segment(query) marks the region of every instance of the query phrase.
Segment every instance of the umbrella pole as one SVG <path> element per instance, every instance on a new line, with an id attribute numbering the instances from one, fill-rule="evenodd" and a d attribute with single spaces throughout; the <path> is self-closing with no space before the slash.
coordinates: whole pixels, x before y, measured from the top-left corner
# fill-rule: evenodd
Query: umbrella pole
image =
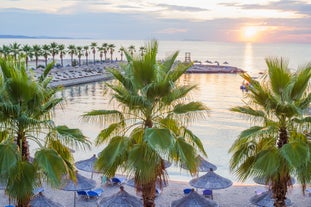
<path id="1" fill-rule="evenodd" d="M 93 170 L 91 173 L 91 179 L 93 179 Z"/>
<path id="2" fill-rule="evenodd" d="M 76 207 L 76 191 L 74 191 L 74 207 Z"/>

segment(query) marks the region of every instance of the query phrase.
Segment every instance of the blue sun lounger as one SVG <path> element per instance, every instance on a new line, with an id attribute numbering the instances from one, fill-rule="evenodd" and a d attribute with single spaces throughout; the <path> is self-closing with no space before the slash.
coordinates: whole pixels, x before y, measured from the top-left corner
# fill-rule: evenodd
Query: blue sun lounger
<path id="1" fill-rule="evenodd" d="M 88 198 L 94 198 L 98 199 L 104 191 L 102 188 L 98 188 L 96 189 L 87 191 Z"/>
<path id="2" fill-rule="evenodd" d="M 111 181 L 113 185 L 117 184 L 120 185 L 124 183 L 126 179 L 125 178 L 113 177 L 111 180 Z"/>

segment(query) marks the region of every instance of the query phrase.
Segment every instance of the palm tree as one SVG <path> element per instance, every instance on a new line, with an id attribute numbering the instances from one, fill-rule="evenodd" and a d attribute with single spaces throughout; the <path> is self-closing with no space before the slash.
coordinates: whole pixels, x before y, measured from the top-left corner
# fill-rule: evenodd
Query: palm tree
<path id="1" fill-rule="evenodd" d="M 44 58 L 45 62 L 45 67 L 47 67 L 48 59 L 49 54 L 50 56 L 50 46 L 46 44 L 45 43 L 42 47 L 42 54 Z"/>
<path id="2" fill-rule="evenodd" d="M 38 67 L 38 62 L 40 55 L 41 57 L 42 51 L 41 46 L 39 45 L 33 45 L 32 48 L 33 53 L 35 57 L 36 67 L 37 69 Z"/>
<path id="3" fill-rule="evenodd" d="M 84 49 L 80 46 L 77 46 L 76 51 L 77 49 L 78 63 L 80 67 L 81 65 L 81 57 L 83 56 L 82 49 Z"/>
<path id="4" fill-rule="evenodd" d="M 129 51 L 132 57 L 134 54 L 134 52 L 136 52 L 135 46 L 134 45 L 130 45 L 128 48 Z"/>
<path id="5" fill-rule="evenodd" d="M 70 54 L 71 60 L 71 66 L 75 65 L 74 64 L 73 59 L 73 57 L 76 53 L 76 49 L 75 45 L 69 45 L 68 48 L 68 54 Z"/>
<path id="6" fill-rule="evenodd" d="M 147 49 L 143 46 L 142 45 L 139 49 L 140 55 L 143 56 L 146 50 Z"/>
<path id="7" fill-rule="evenodd" d="M 32 47 L 26 44 L 26 46 L 25 44 L 22 48 L 22 52 L 24 53 L 25 57 L 26 69 L 28 69 L 29 58 L 32 58 L 33 56 L 33 54 Z"/>
<path id="8" fill-rule="evenodd" d="M 113 44 L 109 44 L 108 47 L 108 49 L 110 53 L 111 58 L 111 62 L 113 62 L 113 56 L 115 45 Z"/>
<path id="9" fill-rule="evenodd" d="M 9 45 L 10 50 L 10 54 L 14 57 L 15 60 L 17 60 L 19 53 L 20 55 L 21 49 L 21 45 L 15 42 Z"/>
<path id="10" fill-rule="evenodd" d="M 56 42 L 52 42 L 49 46 L 50 50 L 50 54 L 52 55 L 52 61 L 55 62 L 55 55 L 57 55 L 59 51 L 58 52 L 59 47 L 58 49 L 58 44 Z"/>
<path id="11" fill-rule="evenodd" d="M 285 201 L 288 188 L 288 184 L 291 184 L 290 175 L 296 176 L 302 185 L 304 191 L 306 185 L 311 179 L 311 159 L 310 155 L 311 143 L 307 134 L 310 130 L 311 115 L 307 113 L 311 100 L 311 96 L 308 85 L 311 77 L 311 63 L 292 74 L 288 67 L 288 63 L 284 59 L 270 58 L 265 60 L 268 68 L 267 73 L 260 82 L 251 78 L 248 74 L 242 74 L 243 78 L 250 83 L 247 96 L 246 105 L 232 108 L 231 110 L 242 114 L 259 124 L 243 131 L 231 147 L 229 152 L 233 153 L 230 163 L 230 168 L 235 172 L 239 179 L 244 180 L 253 176 L 259 176 L 265 178 L 266 182 L 270 184 L 274 199 L 274 206 L 278 207 L 282 207 L 286 206 Z"/>
<path id="12" fill-rule="evenodd" d="M 93 56 L 93 63 L 95 66 L 95 58 L 97 43 L 96 42 L 92 42 L 91 44 L 91 48 Z"/>
<path id="13" fill-rule="evenodd" d="M 153 41 L 147 48 L 146 54 L 143 58 L 135 59 L 125 50 L 125 54 L 130 64 L 121 66 L 121 71 L 118 69 L 107 69 L 117 81 L 113 84 L 107 83 L 108 88 L 111 89 L 112 97 L 116 104 L 116 110 L 95 110 L 84 114 L 83 117 L 89 120 L 103 120 L 105 124 L 111 124 L 106 128 L 101 131 L 96 140 L 96 144 L 100 145 L 105 143 L 106 147 L 100 152 L 96 167 L 108 177 L 114 176 L 117 170 L 121 169 L 129 174 L 134 176 L 136 185 L 141 187 L 143 196 L 144 206 L 154 206 L 156 183 L 158 180 L 160 184 L 167 182 L 167 175 L 164 163 L 164 159 L 174 162 L 177 164 L 185 163 L 190 170 L 190 174 L 196 174 L 196 157 L 198 152 L 206 154 L 200 139 L 185 126 L 191 121 L 195 121 L 199 117 L 205 117 L 208 108 L 198 101 L 186 102 L 188 93 L 196 86 L 179 86 L 176 82 L 190 66 L 180 64 L 173 68 L 178 53 L 177 52 L 160 64 L 156 59 L 158 47 L 157 41 Z"/>
<path id="14" fill-rule="evenodd" d="M 9 55 L 10 53 L 10 47 L 6 45 L 2 45 L 2 49 L 0 46 L 0 55 L 1 53 L 5 60 Z"/>
<path id="15" fill-rule="evenodd" d="M 100 53 L 100 61 L 102 64 L 104 50 L 104 47 L 97 47 L 97 48 Z"/>
<path id="16" fill-rule="evenodd" d="M 122 46 L 119 50 L 121 58 L 121 61 L 123 61 L 123 57 L 125 48 L 123 47 Z"/>
<path id="17" fill-rule="evenodd" d="M 6 132 L 7 136 L 1 136 L 0 147 L 0 156 L 1 164 L 0 169 L 1 181 L 6 183 L 6 193 L 17 202 L 17 207 L 28 207 L 34 188 L 41 186 L 43 181 L 55 187 L 60 185 L 62 177 L 68 174 L 73 180 L 75 177 L 75 170 L 73 157 L 68 146 L 76 145 L 83 148 L 90 144 L 80 130 L 76 129 L 70 129 L 65 126 L 56 126 L 52 120 L 52 112 L 53 108 L 61 103 L 62 99 L 55 96 L 56 92 L 62 88 L 51 88 L 47 86 L 52 79 L 47 76 L 53 65 L 49 64 L 42 75 L 37 81 L 28 76 L 23 66 L 19 67 L 7 61 L 0 59 L 1 70 L 2 74 L 0 84 L 0 132 Z M 29 160 L 29 140 L 31 140 L 35 150 L 33 161 Z"/>
<path id="18" fill-rule="evenodd" d="M 61 65 L 63 68 L 63 60 L 64 56 L 66 53 L 65 49 L 65 45 L 63 44 L 59 44 L 58 47 L 58 49 L 61 61 Z"/>
<path id="19" fill-rule="evenodd" d="M 108 45 L 107 43 L 104 43 L 102 44 L 104 56 L 105 58 L 105 62 L 107 59 Z"/>
<path id="20" fill-rule="evenodd" d="M 86 65 L 88 65 L 88 59 L 89 51 L 88 53 L 89 46 L 84 46 L 83 48 L 85 52 L 84 54 L 86 59 Z"/>

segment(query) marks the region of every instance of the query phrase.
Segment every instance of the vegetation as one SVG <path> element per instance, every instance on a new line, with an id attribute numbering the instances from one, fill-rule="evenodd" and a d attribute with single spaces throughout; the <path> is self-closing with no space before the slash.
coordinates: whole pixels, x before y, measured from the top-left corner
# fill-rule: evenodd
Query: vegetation
<path id="1" fill-rule="evenodd" d="M 157 41 L 153 41 L 146 48 L 144 56 L 132 57 L 128 50 L 123 50 L 129 63 L 121 66 L 121 70 L 109 69 L 109 71 L 116 80 L 114 83 L 106 83 L 111 92 L 116 105 L 116 109 L 110 110 L 103 109 L 91 111 L 82 116 L 89 121 L 96 121 L 101 120 L 109 126 L 101 131 L 96 140 L 96 145 L 109 144 L 100 152 L 96 167 L 108 177 L 113 177 L 118 170 L 124 170 L 129 176 L 134 176 L 135 180 L 136 186 L 142 189 L 142 193 L 144 206 L 155 206 L 154 201 L 155 197 L 156 183 L 161 184 L 167 182 L 167 174 L 165 169 L 164 160 L 179 164 L 184 163 L 188 168 L 192 175 L 197 173 L 197 164 L 196 157 L 198 153 L 206 154 L 200 139 L 187 128 L 188 124 L 200 118 L 204 118 L 207 113 L 207 107 L 200 102 L 190 101 L 186 98 L 195 86 L 191 85 L 178 85 L 178 80 L 190 66 L 181 65 L 174 65 L 178 52 L 175 53 L 162 62 L 158 62 L 156 58 L 158 47 Z"/>
<path id="2" fill-rule="evenodd" d="M 55 97 L 55 93 L 61 89 L 47 87 L 51 79 L 47 76 L 53 65 L 49 64 L 40 78 L 36 82 L 26 71 L 22 64 L 16 64 L 16 61 L 0 58 L 0 66 L 1 70 L 0 81 L 0 164 L 0 182 L 6 186 L 5 192 L 15 201 L 17 207 L 28 207 L 33 191 L 44 182 L 54 187 L 59 186 L 63 176 L 67 175 L 75 180 L 75 169 L 73 165 L 73 158 L 68 146 L 83 147 L 89 147 L 89 142 L 79 129 L 71 129 L 66 126 L 56 126 L 52 119 L 52 112 L 53 108 L 61 103 L 63 99 Z M 34 153 L 33 158 L 30 157 L 30 145 Z"/>
<path id="3" fill-rule="evenodd" d="M 257 124 L 241 132 L 241 133 L 230 149 L 232 156 L 230 167 L 235 173 L 239 179 L 244 180 L 250 177 L 258 176 L 266 179 L 266 183 L 270 185 L 275 201 L 273 206 L 282 207 L 286 206 L 285 201 L 288 190 L 288 185 L 291 185 L 290 176 L 295 176 L 302 185 L 303 191 L 311 178 L 311 156 L 310 128 L 311 118 L 308 110 L 310 106 L 311 96 L 309 88 L 311 73 L 311 63 L 305 66 L 292 73 L 288 67 L 288 63 L 284 59 L 270 58 L 265 60 L 268 67 L 267 72 L 260 82 L 251 78 L 248 74 L 242 74 L 243 78 L 250 83 L 244 106 L 238 106 L 231 109 L 232 111 L 240 113 L 250 118 L 250 120 Z"/>

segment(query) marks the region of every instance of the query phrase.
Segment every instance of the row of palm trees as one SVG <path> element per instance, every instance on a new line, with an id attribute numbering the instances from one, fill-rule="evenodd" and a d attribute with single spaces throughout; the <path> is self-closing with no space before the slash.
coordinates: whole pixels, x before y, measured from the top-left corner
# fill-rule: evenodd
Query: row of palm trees
<path id="1" fill-rule="evenodd" d="M 120 66 L 122 70 L 108 69 L 116 81 L 105 83 L 115 108 L 111 110 L 100 109 L 87 112 L 81 116 L 90 123 L 99 121 L 103 124 L 103 128 L 95 140 L 95 144 L 103 147 L 95 167 L 107 177 L 113 177 L 118 169 L 135 178 L 135 185 L 141 189 L 145 207 L 154 207 L 156 183 L 160 185 L 167 182 L 167 174 L 163 160 L 167 160 L 179 166 L 184 163 L 192 175 L 196 175 L 198 163 L 196 159 L 198 154 L 206 155 L 202 142 L 188 127 L 189 124 L 206 117 L 209 110 L 203 103 L 187 98 L 196 85 L 179 85 L 179 79 L 191 65 L 175 64 L 177 52 L 160 63 L 156 59 L 158 44 L 153 40 L 146 48 L 145 54 L 141 57 L 131 55 L 130 51 L 125 49 L 124 53 L 129 64 Z M 311 183 L 311 170 L 310 113 L 306 113 L 310 106 L 311 96 L 309 85 L 311 76 L 311 63 L 293 73 L 288 67 L 288 63 L 282 59 L 267 59 L 267 74 L 259 81 L 246 74 L 241 76 L 250 83 L 244 105 L 235 107 L 230 110 L 247 116 L 255 125 L 241 132 L 229 151 L 232 155 L 230 169 L 242 180 L 256 176 L 264 177 L 270 185 L 275 201 L 273 206 L 284 207 L 291 176 L 295 176 L 305 189 L 306 184 Z M 90 144 L 83 134 L 77 129 L 54 125 L 51 112 L 62 100 L 54 96 L 58 88 L 49 88 L 47 75 L 52 66 L 48 66 L 39 81 L 35 81 L 29 77 L 23 68 L 10 64 L 8 60 L 0 59 L 2 74 L 0 81 L 0 182 L 6 184 L 6 193 L 16 201 L 18 207 L 28 207 L 33 189 L 41 183 L 43 179 L 53 186 L 59 186 L 61 178 L 65 173 L 75 179 L 73 160 L 69 147 L 75 144 L 84 147 Z M 29 158 L 28 140 L 32 140 L 39 145 L 31 162 Z M 38 136 L 45 132 L 46 137 Z"/>
<path id="2" fill-rule="evenodd" d="M 31 46 L 27 44 L 26 45 L 22 45 L 16 42 L 6 45 L 2 45 L 0 48 L 0 57 L 5 57 L 13 56 L 15 60 L 20 56 L 25 57 L 26 66 L 28 69 L 28 64 L 31 59 L 35 58 L 35 65 L 38 69 L 38 62 L 40 57 L 43 57 L 45 62 L 45 68 L 48 64 L 48 60 L 51 56 L 53 63 L 57 55 L 59 55 L 60 62 L 60 66 L 64 66 L 64 58 L 67 53 L 70 57 L 72 67 L 75 64 L 74 57 L 78 57 L 78 65 L 81 66 L 81 60 L 82 56 L 85 56 L 85 64 L 88 65 L 89 63 L 89 55 L 92 54 L 93 56 L 93 65 L 96 61 L 96 54 L 99 52 L 100 62 L 107 61 L 107 54 L 110 54 L 110 61 L 113 61 L 113 57 L 115 50 L 116 46 L 113 44 L 104 43 L 100 45 L 92 41 L 90 45 L 80 46 L 76 46 L 72 44 L 68 45 L 67 47 L 63 44 L 59 44 L 55 42 L 48 44 L 40 45 L 36 44 Z M 136 50 L 134 45 L 129 45 L 128 50 L 133 57 Z M 123 61 L 124 51 L 125 47 L 120 47 L 118 51 L 120 53 L 121 59 L 119 60 Z M 139 49 L 139 53 L 142 57 L 144 55 L 146 48 L 142 45 Z"/>

